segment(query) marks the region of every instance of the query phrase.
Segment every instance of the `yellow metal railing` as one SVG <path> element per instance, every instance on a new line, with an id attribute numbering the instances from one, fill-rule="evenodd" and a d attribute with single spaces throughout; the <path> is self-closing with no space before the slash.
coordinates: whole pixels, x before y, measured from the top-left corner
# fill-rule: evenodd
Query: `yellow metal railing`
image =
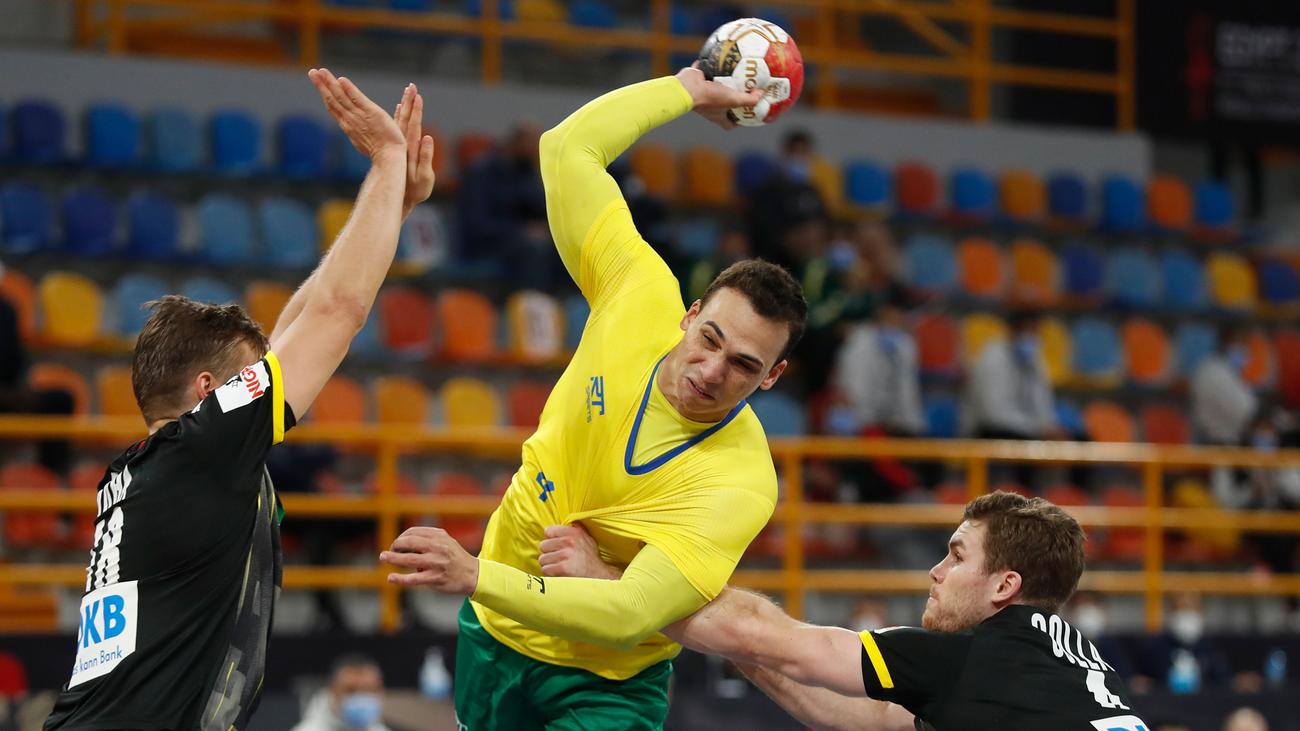
<path id="1" fill-rule="evenodd" d="M 1115 17 L 1082 16 L 999 7 L 993 0 L 954 0 L 950 3 L 913 0 L 773 0 L 767 4 L 805 14 L 812 22 L 795 29 L 805 62 L 817 68 L 812 96 L 821 107 L 833 108 L 839 104 L 839 70 L 869 70 L 965 82 L 968 90 L 968 117 L 983 121 L 991 118 L 991 91 L 994 86 L 1026 86 L 1111 95 L 1116 99 L 1116 127 L 1135 128 L 1135 0 L 1118 0 Z M 503 43 L 523 41 L 541 42 L 578 47 L 646 51 L 655 75 L 669 74 L 672 54 L 698 52 L 702 38 L 674 35 L 670 29 L 670 0 L 650 0 L 649 29 L 595 29 L 529 19 L 503 20 L 498 0 L 482 0 L 481 17 L 332 6 L 320 0 L 75 0 L 76 39 L 82 47 L 104 47 L 111 53 L 144 52 L 269 63 L 295 63 L 306 68 L 320 65 L 321 33 L 341 29 L 387 29 L 475 38 L 481 42 L 480 72 L 483 83 L 497 83 L 503 75 Z M 1009 63 L 997 59 L 992 38 L 997 31 L 1024 31 L 1109 40 L 1114 46 L 1115 72 L 1097 72 Z M 838 42 L 838 33 L 862 16 L 881 16 L 895 19 L 931 49 L 929 54 L 887 53 Z M 265 21 L 282 34 L 296 35 L 296 53 L 287 52 L 285 41 L 258 29 L 232 34 L 211 33 L 213 26 Z"/>
<path id="2" fill-rule="evenodd" d="M 960 505 L 849 505 L 805 502 L 801 468 L 808 458 L 860 459 L 880 456 L 965 463 L 970 496 L 987 491 L 989 462 L 1128 464 L 1140 468 L 1146 505 L 1133 508 L 1067 507 L 1087 528 L 1136 527 L 1146 532 L 1142 570 L 1088 571 L 1081 587 L 1104 592 L 1144 595 L 1148 628 L 1160 627 L 1163 595 L 1184 590 L 1226 595 L 1300 595 L 1300 575 L 1266 575 L 1219 572 L 1167 571 L 1164 566 L 1163 537 L 1166 530 L 1224 529 L 1300 534 L 1300 513 L 1164 508 L 1163 479 L 1168 467 L 1270 467 L 1300 464 L 1300 451 L 1265 453 L 1239 448 L 1166 447 L 1140 444 L 1102 444 L 952 440 L 862 440 L 838 438 L 772 439 L 772 454 L 782 475 L 783 495 L 772 521 L 786 528 L 779 570 L 740 570 L 733 576 L 736 584 L 783 593 L 789 612 L 801 616 L 805 591 L 899 593 L 924 592 L 929 582 L 924 571 L 878 570 L 811 570 L 806 567 L 802 537 L 804 526 L 821 524 L 878 525 L 953 528 L 960 517 Z M 387 548 L 397 534 L 402 517 L 427 515 L 484 517 L 497 507 L 497 497 L 426 497 L 397 495 L 398 458 L 401 453 L 449 453 L 515 460 L 526 433 L 517 430 L 445 431 L 373 426 L 342 427 L 305 425 L 290 432 L 291 441 L 336 444 L 375 450 L 379 483 L 374 496 L 283 495 L 286 511 L 293 519 L 326 516 L 372 517 L 377 523 L 377 550 Z M 0 442 L 41 437 L 127 444 L 145 433 L 136 420 L 0 416 Z M 286 567 L 286 588 L 371 588 L 380 591 L 383 629 L 395 630 L 401 617 L 397 588 L 386 583 L 387 569 L 376 567 Z M 95 502 L 82 492 L 0 489 L 0 512 L 19 509 L 93 512 Z M 0 564 L 0 585 L 83 585 L 85 577 L 83 565 L 37 564 Z"/>

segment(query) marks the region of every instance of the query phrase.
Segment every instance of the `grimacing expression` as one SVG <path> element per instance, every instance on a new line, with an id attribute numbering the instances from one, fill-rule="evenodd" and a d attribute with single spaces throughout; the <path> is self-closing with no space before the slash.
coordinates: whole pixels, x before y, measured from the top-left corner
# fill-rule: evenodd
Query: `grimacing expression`
<path id="1" fill-rule="evenodd" d="M 947 632 L 956 632 L 972 628 L 998 611 L 995 599 L 1002 583 L 1010 572 L 1002 571 L 986 572 L 984 545 L 987 526 L 979 520 L 968 520 L 960 524 L 950 539 L 947 555 L 928 572 L 932 583 L 922 620 L 923 628 Z"/>
<path id="2" fill-rule="evenodd" d="M 767 319 L 755 312 L 747 297 L 735 289 L 723 288 L 715 292 L 706 304 L 695 301 L 682 319 L 681 326 L 686 333 L 680 346 L 680 372 L 673 387 L 679 397 L 683 417 L 699 421 L 717 420 L 756 390 L 771 388 L 785 367 L 786 361 L 777 362 L 789 339 L 790 329 L 783 323 Z"/>

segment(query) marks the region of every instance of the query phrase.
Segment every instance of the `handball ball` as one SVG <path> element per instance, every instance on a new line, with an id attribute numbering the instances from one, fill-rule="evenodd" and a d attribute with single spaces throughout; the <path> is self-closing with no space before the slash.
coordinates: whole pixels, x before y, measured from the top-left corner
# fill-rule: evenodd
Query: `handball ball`
<path id="1" fill-rule="evenodd" d="M 760 126 L 770 123 L 795 104 L 802 90 L 804 73 L 801 54 L 793 38 L 779 26 L 759 18 L 744 18 L 724 24 L 711 34 L 699 55 L 699 66 L 705 77 L 742 91 L 758 88 L 764 90 L 764 97 L 752 108 L 742 107 L 729 110 L 733 122 L 745 126 Z"/>

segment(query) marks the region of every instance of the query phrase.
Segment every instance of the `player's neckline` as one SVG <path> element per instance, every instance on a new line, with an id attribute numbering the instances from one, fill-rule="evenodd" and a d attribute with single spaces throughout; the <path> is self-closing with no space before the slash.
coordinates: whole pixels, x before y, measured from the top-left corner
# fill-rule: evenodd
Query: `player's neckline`
<path id="1" fill-rule="evenodd" d="M 666 353 L 656 363 L 649 377 L 629 435 L 625 451 L 624 462 L 625 471 L 632 476 L 641 476 L 657 469 L 726 426 L 745 406 L 747 402 L 743 400 L 739 403 L 720 421 L 682 443 L 645 463 L 634 465 L 633 460 L 636 442 L 642 422 L 656 378 L 658 369 L 666 357 Z"/>

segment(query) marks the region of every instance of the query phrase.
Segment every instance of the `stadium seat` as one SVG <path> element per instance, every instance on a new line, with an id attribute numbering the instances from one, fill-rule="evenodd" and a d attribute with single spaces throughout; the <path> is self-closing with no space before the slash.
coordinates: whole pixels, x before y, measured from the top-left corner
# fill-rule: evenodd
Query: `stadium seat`
<path id="1" fill-rule="evenodd" d="M 96 103 L 87 108 L 85 115 L 85 157 L 90 166 L 102 168 L 122 168 L 131 166 L 137 161 L 140 145 L 140 120 L 136 113 L 122 105 L 113 103 Z"/>
<path id="2" fill-rule="evenodd" d="M 1042 497 L 1055 505 L 1066 507 L 1083 507 L 1091 505 L 1091 500 L 1088 493 L 1075 485 L 1067 484 L 1055 484 L 1044 490 Z"/>
<path id="3" fill-rule="evenodd" d="M 1010 294 L 1012 301 L 1020 305 L 1049 306 L 1057 303 L 1060 297 L 1060 282 L 1059 267 L 1055 254 L 1045 245 L 1035 239 L 1023 238 L 1013 242 L 1011 248 L 1011 277 Z"/>
<path id="4" fill-rule="evenodd" d="M 1150 404 L 1143 408 L 1140 415 L 1141 424 L 1144 441 L 1163 445 L 1181 445 L 1191 443 L 1191 429 L 1186 414 L 1175 406 L 1160 404 Z"/>
<path id="5" fill-rule="evenodd" d="M 0 252 L 7 254 L 19 254 L 36 252 L 48 246 L 53 241 L 53 206 L 48 196 L 38 187 L 20 182 L 9 182 L 0 187 Z"/>
<path id="6" fill-rule="evenodd" d="M 1264 302 L 1273 305 L 1286 305 L 1295 304 L 1300 295 L 1300 277 L 1290 263 L 1276 259 L 1269 259 L 1261 262 L 1258 269 L 1259 292 Z"/>
<path id="7" fill-rule="evenodd" d="M 127 200 L 126 208 L 129 227 L 127 253 L 135 259 L 151 261 L 167 261 L 176 257 L 179 252 L 180 217 L 175 201 L 166 195 L 149 191 L 137 191 Z"/>
<path id="8" fill-rule="evenodd" d="M 5 298 L 16 311 L 20 336 L 25 342 L 30 342 L 37 332 L 37 295 L 36 288 L 29 277 L 12 267 L 0 269 L 0 297 Z"/>
<path id="9" fill-rule="evenodd" d="M 1300 331 L 1290 328 L 1279 330 L 1275 337 L 1274 346 L 1277 359 L 1278 376 L 1277 380 L 1280 393 L 1287 407 L 1293 409 L 1300 405 Z"/>
<path id="10" fill-rule="evenodd" d="M 61 363 L 39 362 L 32 365 L 28 374 L 28 381 L 33 389 L 59 389 L 67 391 L 73 398 L 75 416 L 89 416 L 92 397 L 92 390 L 86 378 L 77 370 Z"/>
<path id="11" fill-rule="evenodd" d="M 360 357 L 380 357 L 385 351 L 381 336 L 380 317 L 373 306 L 361 329 L 353 339 L 349 351 L 349 355 Z"/>
<path id="12" fill-rule="evenodd" d="M 1074 322 L 1071 328 L 1071 337 L 1073 344 L 1072 370 L 1076 375 L 1098 381 L 1110 381 L 1119 376 L 1121 371 L 1121 342 L 1114 326 L 1108 321 L 1093 317 L 1084 317 Z"/>
<path id="13" fill-rule="evenodd" d="M 346 182 L 359 182 L 364 179 L 370 168 L 370 159 L 359 152 L 342 131 L 329 133 L 329 143 L 333 152 L 333 177 Z M 443 187 L 448 180 L 439 173 L 438 178 L 438 186 Z M 435 149 L 435 159 L 438 153 Z"/>
<path id="14" fill-rule="evenodd" d="M 939 201 L 939 181 L 933 169 L 923 163 L 915 162 L 906 162 L 897 166 L 894 172 L 893 187 L 896 199 L 896 207 L 901 212 L 912 215 L 928 215 L 934 213 Z"/>
<path id="15" fill-rule="evenodd" d="M 434 0 L 387 0 L 388 7 L 396 11 L 416 13 L 430 12 L 435 9 L 435 4 Z"/>
<path id="16" fill-rule="evenodd" d="M 566 22 L 568 15 L 564 5 L 558 0 L 518 0 L 516 11 L 522 22 L 541 23 L 549 23 L 553 24 Z"/>
<path id="17" fill-rule="evenodd" d="M 251 264 L 256 257 L 257 251 L 254 220 L 250 207 L 241 199 L 225 194 L 209 194 L 200 199 L 198 207 L 198 217 L 203 255 L 207 261 L 221 265 Z"/>
<path id="18" fill-rule="evenodd" d="M 694 217 L 681 222 L 678 226 L 676 238 L 677 250 L 684 257 L 691 259 L 713 259 L 722 231 L 720 224 L 716 217 L 708 217 Z"/>
<path id="19" fill-rule="evenodd" d="M 951 289 L 957 283 L 957 262 L 951 241 L 945 237 L 923 234 L 918 234 L 911 237 L 905 245 L 904 252 L 906 278 L 909 284 L 914 288 L 928 294 L 941 294 Z"/>
<path id="20" fill-rule="evenodd" d="M 1049 213 L 1055 219 L 1062 222 L 1079 223 L 1088 215 L 1088 194 L 1083 179 L 1073 173 L 1061 172 L 1049 176 L 1047 184 L 1047 193 Z"/>
<path id="21" fill-rule="evenodd" d="M 28 164 L 51 164 L 63 162 L 65 158 L 65 120 L 63 112 L 51 100 L 29 99 L 16 103 L 10 112 L 12 155 L 17 162 Z"/>
<path id="22" fill-rule="evenodd" d="M 962 366 L 968 370 L 975 365 L 985 346 L 991 342 L 1004 340 L 1009 337 L 1009 330 L 1005 321 L 994 315 L 983 313 L 972 313 L 963 317 L 961 322 L 962 356 Z"/>
<path id="23" fill-rule="evenodd" d="M 1004 216 L 1014 222 L 1029 223 L 1041 220 L 1046 210 L 1047 194 L 1043 180 L 1031 172 L 1020 170 L 1009 170 L 1002 173 L 998 181 L 1000 206 Z"/>
<path id="24" fill-rule="evenodd" d="M 361 424 L 367 422 L 368 400 L 366 391 L 355 379 L 335 373 L 321 390 L 310 408 L 309 415 L 313 422 L 323 424 Z"/>
<path id="25" fill-rule="evenodd" d="M 384 347 L 398 354 L 413 358 L 423 358 L 433 351 L 436 325 L 433 304 L 429 297 L 414 288 L 403 286 L 391 286 L 381 291 L 378 300 L 378 320 L 380 339 Z"/>
<path id="26" fill-rule="evenodd" d="M 277 197 L 264 200 L 258 208 L 259 233 L 262 244 L 262 259 L 272 266 L 290 268 L 309 268 L 315 265 L 319 259 L 318 240 L 314 211 L 297 199 Z"/>
<path id="27" fill-rule="evenodd" d="M 1145 211 L 1145 196 L 1143 190 L 1131 179 L 1122 175 L 1108 175 L 1102 181 L 1101 195 L 1102 201 L 1102 225 L 1105 230 L 1115 233 L 1132 233 L 1140 230 L 1146 224 Z"/>
<path id="28" fill-rule="evenodd" d="M 507 388 L 506 397 L 508 416 L 508 423 L 511 427 L 532 429 L 537 427 L 543 409 L 551 391 L 551 386 L 542 382 L 527 380 L 514 382 Z"/>
<path id="29" fill-rule="evenodd" d="M 1042 353 L 1049 380 L 1053 385 L 1061 385 L 1067 383 L 1072 375 L 1071 366 L 1073 355 L 1073 344 L 1069 329 L 1061 320 L 1052 317 L 1042 319 L 1039 328 L 1039 335 Z"/>
<path id="30" fill-rule="evenodd" d="M 1248 358 L 1242 370 L 1242 378 L 1248 384 L 1257 388 L 1269 386 L 1273 383 L 1277 372 L 1275 355 L 1273 349 L 1273 342 L 1261 331 L 1252 332 L 1247 339 Z"/>
<path id="31" fill-rule="evenodd" d="M 4 536 L 7 547 L 14 549 L 55 549 L 62 538 L 59 514 L 52 512 L 31 512 L 14 510 L 6 512 L 4 523 Z M 59 479 L 54 473 L 38 464 L 26 462 L 11 462 L 0 469 L 0 490 L 30 490 L 51 491 L 60 490 Z"/>
<path id="32" fill-rule="evenodd" d="M 402 225 L 396 255 L 396 267 L 405 274 L 412 275 L 422 274 L 443 265 L 451 255 L 452 242 L 439 207 L 425 203 L 416 206 Z"/>
<path id="33" fill-rule="evenodd" d="M 962 289 L 969 296 L 986 299 L 996 299 L 1002 296 L 1006 278 L 1002 253 L 999 247 L 988 239 L 979 237 L 969 237 L 958 243 L 957 253 Z"/>
<path id="34" fill-rule="evenodd" d="M 841 215 L 846 209 L 843 172 L 841 167 L 820 156 L 816 156 L 811 160 L 809 168 L 810 182 L 820 195 L 828 210 L 833 215 Z M 720 158 L 724 157 L 719 153 L 715 153 Z"/>
<path id="35" fill-rule="evenodd" d="M 317 229 L 319 233 L 319 251 L 324 252 L 330 248 L 346 224 L 352 212 L 353 205 L 352 200 L 337 198 L 323 202 L 317 212 Z"/>
<path id="36" fill-rule="evenodd" d="M 143 306 L 147 302 L 158 299 L 171 292 L 169 285 L 159 278 L 143 273 L 133 273 L 121 277 L 112 291 L 113 320 L 118 334 L 133 337 L 141 331 L 150 314 Z"/>
<path id="37" fill-rule="evenodd" d="M 94 342 L 101 333 L 103 298 L 101 290 L 94 282 L 79 274 L 68 272 L 54 271 L 45 275 L 40 281 L 38 291 L 40 310 L 43 316 L 42 333 L 51 343 L 68 346 L 86 346 Z"/>
<path id="38" fill-rule="evenodd" d="M 116 246 L 117 212 L 115 202 L 99 189 L 91 186 L 80 186 L 68 190 L 63 197 L 61 208 L 64 243 L 69 253 L 81 256 L 100 256 L 112 252 Z"/>
<path id="39" fill-rule="evenodd" d="M 83 493 L 91 500 L 105 474 L 105 465 L 99 462 L 86 462 L 76 465 L 68 479 L 68 486 L 71 491 Z M 95 514 L 91 512 L 79 512 L 74 514 L 72 528 L 63 543 L 66 547 L 87 552 L 93 546 Z M 132 413 L 129 415 L 140 419 L 140 412 L 136 409 L 129 382 L 128 381 L 126 395 L 131 401 Z"/>
<path id="40" fill-rule="evenodd" d="M 373 385 L 375 409 L 377 420 L 380 424 L 393 424 L 423 426 L 429 422 L 429 404 L 431 397 L 427 388 L 418 381 L 404 376 L 387 375 L 376 378 Z"/>
<path id="41" fill-rule="evenodd" d="M 210 130 L 212 150 L 212 163 L 215 170 L 223 174 L 244 175 L 255 172 L 259 165 L 261 154 L 261 128 L 256 118 L 246 110 L 228 109 L 217 112 L 212 116 Z"/>
<path id="42" fill-rule="evenodd" d="M 848 202 L 853 205 L 877 211 L 882 211 L 887 208 L 892 197 L 892 185 L 889 173 L 884 167 L 873 161 L 860 159 L 847 162 L 844 168 L 845 192 Z"/>
<path id="43" fill-rule="evenodd" d="M 155 167 L 166 172 L 190 172 L 198 169 L 203 162 L 204 148 L 202 135 L 198 123 L 187 111 L 173 107 L 157 109 L 149 118 L 146 125 L 147 145 L 152 162 Z"/>
<path id="44" fill-rule="evenodd" d="M 747 196 L 765 184 L 778 169 L 776 161 L 767 153 L 760 151 L 747 151 L 738 155 L 735 160 L 734 171 L 735 190 L 742 196 Z"/>
<path id="45" fill-rule="evenodd" d="M 631 170 L 644 186 L 648 194 L 666 201 L 676 201 L 680 188 L 679 169 L 674 151 L 665 145 L 652 142 L 642 142 L 634 147 L 629 158 Z"/>
<path id="46" fill-rule="evenodd" d="M 514 20 L 517 16 L 514 0 L 498 0 L 497 5 L 498 17 L 502 20 Z M 467 17 L 478 18 L 482 16 L 482 0 L 465 0 L 462 4 L 463 12 Z"/>
<path id="47" fill-rule="evenodd" d="M 1184 311 L 1195 311 L 1204 308 L 1208 301 L 1204 271 L 1196 257 L 1182 249 L 1166 249 L 1161 253 L 1160 263 L 1162 278 L 1163 304 L 1168 307 Z"/>
<path id="48" fill-rule="evenodd" d="M 1243 257 L 1233 254 L 1220 252 L 1211 255 L 1207 262 L 1206 268 L 1212 301 L 1218 307 L 1229 310 L 1252 310 L 1257 303 L 1257 290 L 1254 271 Z"/>
<path id="49" fill-rule="evenodd" d="M 491 153 L 495 148 L 495 141 L 493 137 L 487 134 L 479 133 L 464 133 L 457 139 L 456 146 L 457 169 L 462 175 L 476 162 L 484 156 Z"/>
<path id="50" fill-rule="evenodd" d="M 1191 226 L 1193 209 L 1191 190 L 1182 179 L 1170 175 L 1155 175 L 1149 183 L 1147 193 L 1148 216 L 1155 225 L 1163 229 L 1173 231 L 1185 231 Z"/>
<path id="51" fill-rule="evenodd" d="M 534 362 L 558 358 L 564 351 L 564 316 L 560 305 L 551 295 L 538 291 L 523 291 L 512 294 L 505 305 L 509 327 L 509 342 L 512 355 L 523 361 Z"/>
<path id="52" fill-rule="evenodd" d="M 991 218 L 995 211 L 997 193 L 993 179 L 986 171 L 969 167 L 954 168 L 949 178 L 949 200 L 950 212 L 961 220 L 982 221 Z"/>
<path id="53" fill-rule="evenodd" d="M 1161 299 L 1160 285 L 1163 281 L 1156 260 L 1144 250 L 1134 247 L 1124 247 L 1116 250 L 1111 254 L 1107 267 L 1108 275 L 1108 290 L 1111 301 L 1122 308 L 1145 310 L 1156 307 Z"/>
<path id="54" fill-rule="evenodd" d="M 327 152 L 327 136 L 325 128 L 313 118 L 303 115 L 289 115 L 280 119 L 276 126 L 279 169 L 281 174 L 291 178 L 319 178 L 326 172 Z"/>
<path id="55" fill-rule="evenodd" d="M 131 367 L 126 365 L 110 365 L 98 370 L 95 381 L 95 392 L 98 415 L 109 417 L 139 417 L 140 413 L 134 395 Z"/>
<path id="56" fill-rule="evenodd" d="M 1111 401 L 1099 400 L 1088 403 L 1083 412 L 1084 424 L 1090 439 L 1095 442 L 1136 442 L 1135 426 L 1131 415 L 1121 406 Z"/>
<path id="57" fill-rule="evenodd" d="M 450 361 L 471 361 L 482 360 L 492 357 L 496 352 L 497 314 L 491 302 L 484 296 L 474 291 L 462 289 L 453 289 L 442 292 L 434 302 L 440 332 L 442 336 L 440 356 Z"/>
<path id="58" fill-rule="evenodd" d="M 957 437 L 960 432 L 959 406 L 957 401 L 954 397 L 944 394 L 926 394 L 923 399 L 923 407 L 926 423 L 926 436 L 933 438 L 948 439 Z"/>
<path id="59" fill-rule="evenodd" d="M 919 368 L 923 377 L 934 378 L 950 378 L 956 376 L 959 368 L 958 357 L 959 334 L 956 326 L 950 318 L 939 314 L 925 314 L 917 321 L 914 332 L 918 353 Z"/>
<path id="60" fill-rule="evenodd" d="M 574 293 L 564 300 L 565 336 L 566 350 L 575 352 L 580 342 L 590 311 L 589 305 L 583 296 Z"/>
<path id="61" fill-rule="evenodd" d="M 1198 227 L 1213 230 L 1223 229 L 1232 226 L 1235 218 L 1235 204 L 1230 190 L 1225 184 L 1215 181 L 1201 181 L 1194 187 L 1195 221 Z"/>
<path id="62" fill-rule="evenodd" d="M 1140 528 L 1112 528 L 1107 531 L 1100 550 L 1101 554 L 1108 559 L 1120 561 L 1136 561 L 1142 559 L 1145 549 L 1144 531 Z M 1145 502 L 1142 493 L 1133 488 L 1125 486 L 1109 486 L 1102 493 L 1101 504 L 1108 508 L 1144 508 Z"/>
<path id="63" fill-rule="evenodd" d="M 1146 386 L 1158 385 L 1164 383 L 1172 372 L 1172 349 L 1167 335 L 1161 327 L 1152 321 L 1142 318 L 1132 318 L 1123 325 L 1121 333 L 1128 377 L 1131 382 Z"/>
<path id="64" fill-rule="evenodd" d="M 941 505 L 965 506 L 970 499 L 970 494 L 967 486 L 963 484 L 952 482 L 944 482 L 936 487 L 933 494 L 934 502 Z"/>
<path id="65" fill-rule="evenodd" d="M 279 282 L 261 280 L 251 282 L 245 287 L 244 302 L 245 309 L 253 320 L 259 323 L 264 333 L 268 334 L 272 333 L 279 316 L 293 294 L 293 290 L 288 286 Z"/>
<path id="66" fill-rule="evenodd" d="M 501 424 L 501 406 L 495 390 L 487 383 L 479 379 L 468 377 L 455 377 L 447 380 L 439 390 L 439 398 L 442 408 L 443 425 L 450 428 L 490 428 Z"/>
<path id="67" fill-rule="evenodd" d="M 1073 439 L 1086 439 L 1087 431 L 1082 414 L 1076 406 L 1070 402 L 1059 398 L 1054 400 L 1053 405 L 1054 414 L 1057 424 Z"/>
<path id="68" fill-rule="evenodd" d="M 1087 300 L 1100 299 L 1106 283 L 1106 262 L 1101 253 L 1096 247 L 1084 242 L 1071 242 L 1063 248 L 1061 256 L 1065 292 L 1072 298 Z"/>
<path id="69" fill-rule="evenodd" d="M 477 553 L 481 548 L 487 521 L 483 518 L 442 516 L 433 521 L 468 551 Z M 431 494 L 435 497 L 482 497 L 486 492 L 481 482 L 472 476 L 458 472 L 443 471 L 435 478 L 430 486 Z"/>
<path id="70" fill-rule="evenodd" d="M 736 177 L 730 157 L 711 148 L 693 147 L 686 152 L 682 160 L 685 170 L 685 194 L 693 205 L 728 206 L 735 202 L 734 181 Z"/>
<path id="71" fill-rule="evenodd" d="M 807 424 L 805 410 L 801 402 L 782 392 L 769 390 L 756 392 L 747 401 L 760 421 L 767 437 L 802 436 L 807 433 Z"/>
<path id="72" fill-rule="evenodd" d="M 208 277 L 201 276 L 188 279 L 182 283 L 181 290 L 182 295 L 198 302 L 222 305 L 240 302 L 240 296 L 232 287 L 219 280 Z"/>
<path id="73" fill-rule="evenodd" d="M 1217 345 L 1217 334 L 1213 326 L 1203 322 L 1184 322 L 1177 329 L 1174 339 L 1175 360 L 1178 373 L 1185 377 L 1189 377 L 1204 358 L 1215 352 Z"/>

